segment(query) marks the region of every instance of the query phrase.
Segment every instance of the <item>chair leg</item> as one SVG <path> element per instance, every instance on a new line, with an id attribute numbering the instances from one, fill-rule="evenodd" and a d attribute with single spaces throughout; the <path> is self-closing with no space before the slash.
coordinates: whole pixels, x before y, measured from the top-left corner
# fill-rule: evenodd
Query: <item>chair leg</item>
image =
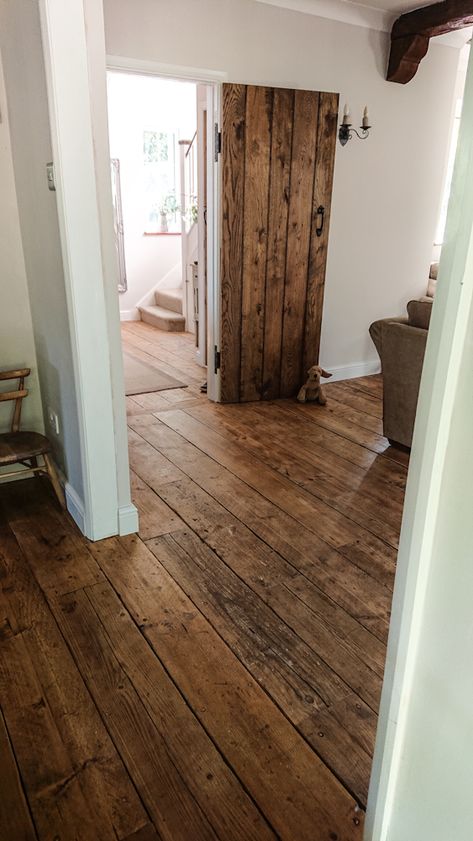
<path id="1" fill-rule="evenodd" d="M 48 474 L 57 498 L 62 508 L 65 509 L 66 507 L 65 499 L 63 489 L 60 483 L 55 465 L 51 458 L 46 452 L 43 457 Z"/>

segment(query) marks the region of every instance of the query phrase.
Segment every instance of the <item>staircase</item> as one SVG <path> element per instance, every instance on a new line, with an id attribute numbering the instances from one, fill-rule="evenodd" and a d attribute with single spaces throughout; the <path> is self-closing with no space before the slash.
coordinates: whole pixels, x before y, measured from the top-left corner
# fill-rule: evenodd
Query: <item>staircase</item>
<path id="1" fill-rule="evenodd" d="M 174 288 L 161 289 L 155 292 L 155 305 L 138 306 L 141 316 L 141 320 L 159 329 L 170 332 L 181 332 L 185 331 L 185 320 L 183 316 L 182 301 L 182 287 Z"/>

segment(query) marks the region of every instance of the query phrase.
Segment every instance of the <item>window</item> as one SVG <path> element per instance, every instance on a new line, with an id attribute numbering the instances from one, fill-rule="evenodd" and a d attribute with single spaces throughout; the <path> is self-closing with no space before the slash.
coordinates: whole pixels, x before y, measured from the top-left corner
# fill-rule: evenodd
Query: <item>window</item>
<path id="1" fill-rule="evenodd" d="M 145 233 L 181 233 L 181 224 L 179 202 L 179 160 L 177 138 L 176 134 L 171 132 L 151 131 L 143 131 L 144 193 L 145 211 Z"/>

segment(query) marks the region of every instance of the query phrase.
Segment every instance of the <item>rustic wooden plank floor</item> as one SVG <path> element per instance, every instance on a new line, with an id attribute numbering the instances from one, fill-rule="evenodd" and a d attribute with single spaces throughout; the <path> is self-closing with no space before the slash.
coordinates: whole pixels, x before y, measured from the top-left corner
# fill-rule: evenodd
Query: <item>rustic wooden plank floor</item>
<path id="1" fill-rule="evenodd" d="M 381 429 L 382 383 L 378 376 L 327 385 L 328 407 L 302 406 L 290 400 L 216 407 L 199 392 L 204 373 L 194 361 L 191 337 L 162 333 L 140 322 L 123 326 L 124 344 L 130 352 L 188 383 L 188 388 L 127 397 L 133 496 L 140 513 L 141 535 L 89 544 L 57 506 L 45 481 L 31 480 L 0 486 L 0 757 L 0 838 L 4 841 L 31 839 L 219 841 L 361 841 L 382 677 L 396 554 L 407 468 L 407 455 L 389 447 Z"/>

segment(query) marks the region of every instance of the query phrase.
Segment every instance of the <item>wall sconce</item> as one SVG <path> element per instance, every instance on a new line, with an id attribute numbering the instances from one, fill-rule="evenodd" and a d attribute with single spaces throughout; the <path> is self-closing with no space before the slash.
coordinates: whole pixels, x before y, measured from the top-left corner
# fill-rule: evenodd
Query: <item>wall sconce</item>
<path id="1" fill-rule="evenodd" d="M 351 139 L 354 133 L 358 138 L 363 140 L 367 138 L 371 127 L 369 123 L 368 107 L 365 105 L 362 118 L 362 124 L 360 127 L 360 133 L 351 125 L 351 115 L 348 105 L 345 105 L 342 122 L 339 128 L 339 140 L 342 146 L 345 146 L 349 139 Z"/>

